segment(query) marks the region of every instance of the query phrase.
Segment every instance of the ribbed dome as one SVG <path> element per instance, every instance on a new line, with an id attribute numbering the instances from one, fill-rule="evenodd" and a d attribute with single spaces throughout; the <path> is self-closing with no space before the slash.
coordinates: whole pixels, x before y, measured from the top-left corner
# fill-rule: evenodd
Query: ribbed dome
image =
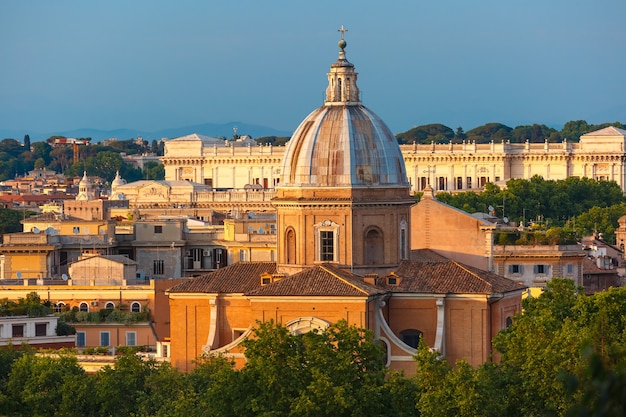
<path id="1" fill-rule="evenodd" d="M 352 64 L 347 61 L 344 50 L 346 43 L 342 36 L 340 43 L 339 59 L 331 65 L 328 75 L 328 87 L 326 91 L 326 100 L 323 106 L 313 111 L 297 128 L 288 144 L 282 170 L 281 187 L 344 187 L 375 186 L 388 187 L 392 186 L 409 187 L 403 158 L 396 139 L 389 129 L 377 115 L 361 104 L 357 84 L 357 75 Z"/>
<path id="2" fill-rule="evenodd" d="M 366 107 L 359 105 L 325 105 L 312 112 L 295 131 L 287 147 L 282 173 L 281 186 L 317 187 L 330 186 L 408 186 L 404 162 L 397 140 L 380 118 Z"/>

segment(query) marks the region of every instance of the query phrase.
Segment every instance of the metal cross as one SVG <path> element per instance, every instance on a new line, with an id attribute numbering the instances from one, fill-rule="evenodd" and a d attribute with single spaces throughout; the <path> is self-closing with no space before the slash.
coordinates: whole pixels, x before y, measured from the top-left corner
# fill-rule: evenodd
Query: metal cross
<path id="1" fill-rule="evenodd" d="M 342 33 L 341 38 L 343 40 L 344 40 L 344 36 L 345 32 L 349 31 L 348 30 L 344 28 L 343 24 L 340 29 L 338 31 Z"/>

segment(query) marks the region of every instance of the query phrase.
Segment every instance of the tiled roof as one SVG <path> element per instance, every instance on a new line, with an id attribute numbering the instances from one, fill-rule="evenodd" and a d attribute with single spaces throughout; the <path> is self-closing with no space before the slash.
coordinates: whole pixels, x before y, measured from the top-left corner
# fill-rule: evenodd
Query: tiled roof
<path id="1" fill-rule="evenodd" d="M 414 293 L 461 294 L 484 294 L 503 293 L 522 290 L 524 287 L 504 277 L 461 264 L 451 260 L 423 260 L 419 261 L 403 261 L 395 273 L 400 279 L 398 285 L 387 285 L 387 277 L 379 277 L 376 282 L 378 286 L 391 292 Z"/>
<path id="2" fill-rule="evenodd" d="M 386 292 L 364 282 L 362 278 L 347 271 L 335 267 L 327 264 L 325 265 L 316 266 L 275 282 L 250 291 L 245 295 L 254 296 L 333 296 L 362 297 L 379 294 L 382 294 Z"/>
<path id="3" fill-rule="evenodd" d="M 449 261 L 449 259 L 429 249 L 419 249 L 411 251 L 411 260 L 415 261 L 428 262 L 445 262 Z"/>
<path id="4" fill-rule="evenodd" d="M 208 274 L 181 283 L 169 289 L 168 292 L 173 293 L 245 293 L 260 286 L 260 276 L 266 273 L 272 274 L 276 273 L 276 262 L 240 262 L 235 264 L 222 268 Z"/>
<path id="5" fill-rule="evenodd" d="M 617 275 L 616 269 L 603 269 L 598 266 L 595 259 L 589 257 L 585 257 L 582 264 L 583 270 L 583 275 L 606 275 L 613 274 Z"/>

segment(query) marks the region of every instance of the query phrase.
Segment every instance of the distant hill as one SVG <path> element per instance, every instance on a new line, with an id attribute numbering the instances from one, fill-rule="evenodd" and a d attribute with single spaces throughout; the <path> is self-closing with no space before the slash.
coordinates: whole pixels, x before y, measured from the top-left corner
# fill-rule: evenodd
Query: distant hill
<path id="1" fill-rule="evenodd" d="M 280 130 L 269 127 L 256 125 L 233 121 L 228 123 L 221 124 L 209 123 L 165 129 L 157 131 L 146 131 L 131 129 L 99 130 L 99 129 L 84 128 L 71 130 L 48 132 L 32 132 L 26 131 L 22 132 L 0 128 L 0 140 L 6 138 L 12 138 L 20 141 L 23 140 L 25 134 L 28 134 L 32 142 L 45 140 L 51 136 L 80 137 L 91 137 L 94 142 L 110 138 L 116 138 L 122 140 L 134 138 L 141 136 L 145 140 L 158 140 L 162 138 L 174 138 L 195 133 L 213 137 L 225 137 L 229 138 L 233 136 L 233 128 L 237 126 L 239 135 L 248 135 L 253 138 L 257 138 L 267 136 L 278 136 L 280 137 L 289 136 L 293 133 L 289 131 Z"/>

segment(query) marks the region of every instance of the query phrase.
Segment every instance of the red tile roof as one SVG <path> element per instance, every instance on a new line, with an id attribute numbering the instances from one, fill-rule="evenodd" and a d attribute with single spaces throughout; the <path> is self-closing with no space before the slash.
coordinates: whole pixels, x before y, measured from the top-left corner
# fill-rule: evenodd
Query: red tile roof
<path id="1" fill-rule="evenodd" d="M 174 286 L 167 291 L 171 293 L 245 293 L 261 285 L 260 276 L 267 273 L 272 274 L 276 273 L 276 262 L 240 262 L 217 270 L 208 274 L 195 278 L 189 280 Z"/>
<path id="2" fill-rule="evenodd" d="M 400 279 L 398 285 L 387 285 L 387 277 L 379 277 L 376 281 L 376 285 L 391 292 L 414 293 L 461 294 L 486 294 L 503 293 L 523 290 L 525 287 L 516 283 L 510 279 L 449 260 L 431 260 L 422 261 L 403 261 L 395 272 Z"/>
<path id="3" fill-rule="evenodd" d="M 364 282 L 362 278 L 347 271 L 338 268 L 328 264 L 313 267 L 275 282 L 250 291 L 245 295 L 254 296 L 280 296 L 284 297 L 295 296 L 330 296 L 363 297 L 386 293 L 384 291 Z"/>

